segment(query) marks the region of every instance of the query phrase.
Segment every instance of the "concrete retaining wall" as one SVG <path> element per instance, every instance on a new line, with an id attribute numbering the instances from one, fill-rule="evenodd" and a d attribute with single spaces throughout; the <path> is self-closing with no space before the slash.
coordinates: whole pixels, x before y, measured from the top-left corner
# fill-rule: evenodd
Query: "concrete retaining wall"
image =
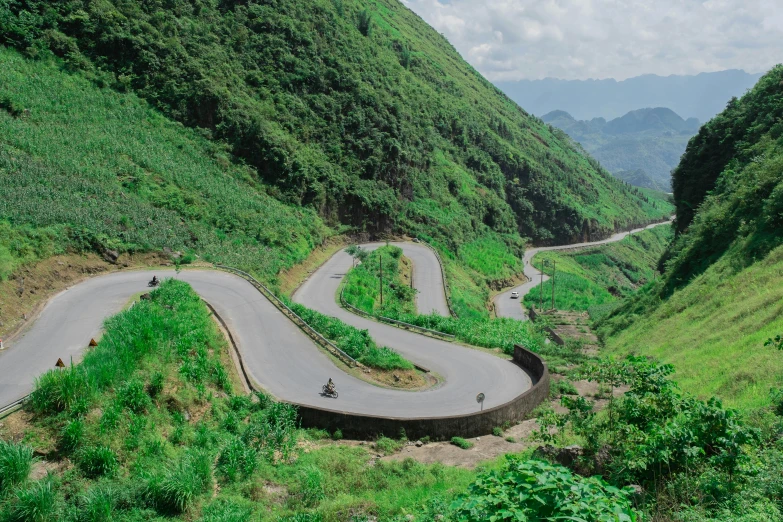
<path id="1" fill-rule="evenodd" d="M 561 346 L 565 344 L 564 340 L 551 328 L 547 327 L 543 329 L 547 332 L 547 333 L 552 341 Z M 539 315 L 533 308 L 525 309 L 529 317 L 532 321 L 536 321 Z"/>
<path id="2" fill-rule="evenodd" d="M 330 432 L 340 429 L 344 436 L 354 438 L 374 437 L 381 434 L 392 437 L 397 437 L 403 428 L 409 438 L 414 439 L 428 436 L 433 439 L 449 439 L 454 436 L 472 437 L 490 434 L 493 428 L 507 422 L 513 422 L 521 420 L 547 398 L 549 393 L 550 378 L 547 366 L 535 353 L 517 345 L 514 352 L 513 361 L 527 371 L 534 383 L 532 387 L 507 403 L 493 408 L 471 414 L 445 417 L 408 419 L 378 417 L 298 405 L 302 426 L 326 429 Z"/>

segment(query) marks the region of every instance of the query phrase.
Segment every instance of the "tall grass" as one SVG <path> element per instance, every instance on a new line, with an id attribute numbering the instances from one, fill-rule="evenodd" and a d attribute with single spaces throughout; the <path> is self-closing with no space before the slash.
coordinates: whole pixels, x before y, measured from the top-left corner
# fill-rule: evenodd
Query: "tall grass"
<path id="1" fill-rule="evenodd" d="M 345 279 L 344 299 L 350 304 L 370 314 L 388 315 L 404 313 L 414 313 L 416 309 L 414 299 L 416 291 L 401 280 L 402 249 L 393 245 L 379 248 L 371 252 L 364 261 L 349 272 Z M 381 304 L 381 269 L 383 274 L 383 301 Z"/>
<path id="2" fill-rule="evenodd" d="M 110 388 L 116 388 L 121 406 L 136 412 L 145 410 L 150 402 L 143 384 L 132 376 L 145 357 L 157 350 L 164 350 L 179 361 L 181 373 L 194 383 L 212 382 L 223 388 L 229 387 L 224 370 L 212 352 L 225 342 L 211 325 L 209 313 L 198 297 L 187 284 L 174 280 L 167 280 L 151 294 L 151 298 L 107 320 L 105 324 L 105 332 L 98 346 L 87 352 L 81 364 L 63 369 L 50 370 L 38 379 L 31 397 L 31 405 L 38 413 L 52 413 L 71 409 L 80 402 L 89 401 L 97 393 Z"/>
<path id="3" fill-rule="evenodd" d="M 47 478 L 31 483 L 28 487 L 17 490 L 7 512 L 7 521 L 12 522 L 51 522 L 57 519 L 60 512 L 60 501 L 52 480 Z"/>
<path id="4" fill-rule="evenodd" d="M 34 460 L 32 447 L 21 443 L 16 443 L 0 439 L 0 493 L 7 491 L 27 480 L 31 470 Z"/>
<path id="5" fill-rule="evenodd" d="M 306 322 L 325 337 L 336 344 L 339 348 L 356 360 L 368 366 L 385 370 L 402 369 L 413 369 L 413 364 L 388 347 L 379 347 L 370 336 L 368 330 L 360 330 L 343 322 L 336 318 L 330 317 L 308 308 L 300 304 L 285 300 L 290 308 Z"/>

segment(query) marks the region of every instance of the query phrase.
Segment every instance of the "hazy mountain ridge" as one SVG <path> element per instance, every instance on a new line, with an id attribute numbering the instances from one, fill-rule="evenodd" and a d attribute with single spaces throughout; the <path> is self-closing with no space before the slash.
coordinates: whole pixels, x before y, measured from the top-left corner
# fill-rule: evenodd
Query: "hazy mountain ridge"
<path id="1" fill-rule="evenodd" d="M 603 118 L 594 118 L 590 120 L 578 120 L 566 111 L 556 110 L 542 116 L 542 121 L 561 129 L 578 142 L 606 168 L 617 177 L 637 186 L 670 192 L 670 172 L 677 165 L 690 137 L 698 133 L 699 121 L 695 118 L 684 119 L 670 109 L 662 107 L 634 110 L 618 118 L 608 121 Z"/>
<path id="2" fill-rule="evenodd" d="M 739 70 L 728 70 L 689 76 L 670 76 L 644 75 L 620 81 L 612 79 L 590 80 L 563 80 L 551 78 L 510 82 L 496 82 L 497 86 L 525 109 L 539 116 L 558 109 L 566 111 L 578 119 L 583 120 L 598 117 L 613 119 L 641 107 L 667 107 L 686 118 L 694 117 L 702 121 L 707 121 L 721 111 L 731 97 L 740 96 L 755 84 L 762 74 L 752 74 Z"/>

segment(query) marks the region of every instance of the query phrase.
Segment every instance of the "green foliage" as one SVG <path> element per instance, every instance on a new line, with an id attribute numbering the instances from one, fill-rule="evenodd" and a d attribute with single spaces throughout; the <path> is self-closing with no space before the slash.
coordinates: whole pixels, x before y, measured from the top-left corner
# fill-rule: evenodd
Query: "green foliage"
<path id="1" fill-rule="evenodd" d="M 131 379 L 122 385 L 117 392 L 117 396 L 120 404 L 124 407 L 135 413 L 142 413 L 146 411 L 150 404 L 149 396 L 146 394 L 144 385 L 139 379 Z"/>
<path id="2" fill-rule="evenodd" d="M 586 478 L 575 475 L 564 467 L 534 460 L 525 461 L 518 458 L 509 457 L 502 470 L 483 474 L 468 488 L 468 493 L 453 505 L 454 519 L 463 522 L 538 520 L 578 520 L 588 522 L 611 520 L 635 521 L 641 519 L 632 508 L 629 491 L 616 488 L 607 484 L 598 477 Z"/>
<path id="3" fill-rule="evenodd" d="M 736 267 L 740 269 L 765 256 L 783 241 L 783 127 L 778 120 L 783 114 L 783 97 L 780 92 L 780 83 L 783 79 L 783 66 L 777 66 L 762 77 L 755 87 L 738 100 L 734 98 L 729 102 L 725 111 L 703 126 L 698 135 L 691 140 L 679 166 L 673 173 L 674 196 L 677 209 L 676 225 L 678 236 L 664 259 L 667 277 L 664 296 L 686 284 L 727 253 Z"/>
<path id="4" fill-rule="evenodd" d="M 61 448 L 68 452 L 72 452 L 80 447 L 84 439 L 84 435 L 85 427 L 84 422 L 80 419 L 75 419 L 66 424 L 61 433 Z"/>
<path id="5" fill-rule="evenodd" d="M 25 488 L 18 489 L 11 500 L 6 519 L 10 522 L 50 522 L 57 519 L 60 512 L 60 502 L 53 481 L 47 478 L 32 483 Z"/>
<path id="6" fill-rule="evenodd" d="M 454 445 L 462 449 L 466 450 L 471 448 L 475 444 L 463 438 L 454 436 L 456 437 L 452 437 L 451 442 Z"/>
<path id="7" fill-rule="evenodd" d="M 343 438 L 343 434 L 341 430 L 339 429 L 337 429 L 332 435 L 332 439 L 335 440 L 342 440 Z"/>
<path id="8" fill-rule="evenodd" d="M 414 299 L 416 291 L 401 280 L 402 249 L 396 246 L 386 246 L 377 249 L 366 255 L 361 264 L 353 268 L 345 278 L 343 297 L 348 303 L 370 314 L 376 314 L 382 316 L 395 316 L 400 314 L 416 312 Z M 381 273 L 383 277 L 383 303 L 381 303 Z"/>
<path id="9" fill-rule="evenodd" d="M 109 319 L 106 324 L 106 332 L 98 346 L 87 352 L 81 365 L 47 371 L 37 381 L 30 400 L 33 408 L 41 414 L 73 409 L 81 401 L 88 401 L 95 393 L 110 387 L 116 387 L 118 403 L 134 412 L 143 412 L 151 403 L 141 380 L 132 378 L 141 358 L 161 346 L 167 346 L 180 363 L 180 372 L 194 383 L 212 382 L 222 387 L 228 386 L 225 372 L 216 356 L 210 354 L 214 348 L 225 342 L 214 329 L 205 327 L 211 322 L 209 313 L 198 296 L 187 284 L 174 280 L 167 280 L 151 293 L 151 299 L 142 301 L 135 306 Z M 169 339 L 177 339 L 173 344 Z"/>
<path id="10" fill-rule="evenodd" d="M 20 443 L 16 443 L 0 439 L 0 493 L 3 493 L 26 481 L 29 475 L 34 461 L 33 454 L 33 450 L 30 446 Z"/>
<path id="11" fill-rule="evenodd" d="M 621 298 L 633 295 L 638 289 L 655 280 L 657 265 L 673 235 L 668 224 L 631 235 L 618 242 L 573 252 L 544 251 L 536 255 L 532 261 L 534 266 L 551 276 L 554 262 L 556 267 L 555 284 L 555 308 L 562 310 L 588 311 L 592 320 L 603 317 L 616 307 Z M 543 299 L 541 299 L 541 285 L 536 285 L 523 299 L 526 307 L 538 307 L 542 301 L 545 309 L 551 308 L 552 279 L 543 283 Z"/>
<path id="12" fill-rule="evenodd" d="M 97 85 L 135 93 L 172 118 L 224 144 L 215 151 L 216 164 L 231 164 L 233 156 L 253 169 L 238 177 L 262 179 L 268 189 L 249 182 L 248 196 L 264 198 L 263 191 L 296 205 L 316 210 L 330 222 L 339 221 L 362 229 L 422 232 L 447 242 L 451 251 L 490 232 L 562 242 L 578 237 L 585 226 L 599 235 L 661 213 L 582 154 L 568 140 L 519 108 L 459 57 L 453 47 L 412 12 L 393 0 L 374 2 L 319 0 L 305 4 L 293 1 L 193 5 L 183 0 L 164 6 L 137 1 L 105 3 L 31 0 L 11 0 L 0 6 L 0 41 L 32 56 L 55 57 L 64 68 L 91 79 Z M 118 171 L 128 192 L 137 192 L 160 209 L 159 229 L 200 251 L 207 241 L 212 256 L 235 241 L 244 248 L 229 250 L 227 260 L 249 267 L 270 278 L 319 233 L 312 213 L 278 206 L 263 216 L 291 220 L 288 226 L 267 228 L 226 204 L 225 216 L 211 214 L 217 222 L 193 243 L 186 230 L 196 228 L 190 219 L 180 228 L 178 218 L 192 206 L 186 198 L 207 199 L 199 191 L 158 183 L 157 175 L 170 179 L 163 166 L 133 155 L 109 154 L 110 160 L 124 163 Z M 36 93 L 14 79 L 9 83 L 22 88 L 3 92 L 6 119 L 21 127 L 47 112 L 23 93 Z M 19 107 L 32 108 L 31 118 L 16 117 Z M 105 212 L 113 226 L 123 212 Z M 128 220 L 142 230 L 132 206 Z M 95 113 L 89 105 L 71 115 Z M 198 183 L 209 183 L 217 177 L 205 174 Z M 107 239 L 124 240 L 115 230 Z M 230 235 L 225 241 L 213 236 Z"/>
<path id="13" fill-rule="evenodd" d="M 302 260 L 329 233 L 312 211 L 283 205 L 262 190 L 247 167 L 232 164 L 226 151 L 195 133 L 163 117 L 134 96 L 99 89 L 79 77 L 62 73 L 53 63 L 28 61 L 12 51 L 0 48 L 0 60 L 5 65 L 0 73 L 0 99 L 6 94 L 31 111 L 30 118 L 13 118 L 0 109 L 0 190 L 5 196 L 0 203 L 0 279 L 5 278 L 20 265 L 70 250 L 103 252 L 107 248 L 130 252 L 168 248 L 187 252 L 182 262 L 192 259 L 194 250 L 211 261 L 228 263 L 251 271 L 272 282 L 279 271 Z M 79 140 L 71 140 L 63 127 L 78 133 Z"/>
<path id="14" fill-rule="evenodd" d="M 212 457 L 204 451 L 194 450 L 185 453 L 177 462 L 167 468 L 165 472 L 151 477 L 147 485 L 147 494 L 163 512 L 182 513 L 192 504 L 198 495 L 206 492 L 212 485 Z"/>
<path id="15" fill-rule="evenodd" d="M 118 469 L 118 463 L 116 455 L 110 448 L 103 446 L 96 446 L 92 447 L 88 446 L 80 450 L 77 455 L 77 459 L 79 467 L 87 477 L 93 478 L 107 475 L 111 475 Z"/>
<path id="16" fill-rule="evenodd" d="M 227 481 L 235 481 L 241 477 L 246 477 L 252 474 L 255 470 L 257 466 L 257 451 L 238 438 L 232 438 L 226 444 L 220 454 L 217 463 L 218 471 L 225 477 Z"/>
<path id="17" fill-rule="evenodd" d="M 333 342 L 342 350 L 356 360 L 368 366 L 386 370 L 397 369 L 412 369 L 413 365 L 396 352 L 387 347 L 378 347 L 375 342 L 370 336 L 367 330 L 360 330 L 343 322 L 338 319 L 324 315 L 292 301 L 286 299 L 286 304 L 307 323 L 326 338 Z"/>
<path id="18" fill-rule="evenodd" d="M 783 336 L 779 334 L 774 337 L 775 338 L 770 338 L 766 341 L 764 345 L 767 346 L 772 346 L 778 349 L 779 350 L 783 350 Z"/>
<path id="19" fill-rule="evenodd" d="M 393 439 L 385 436 L 381 436 L 376 440 L 375 445 L 377 449 L 387 455 L 393 454 L 399 450 L 402 446 L 402 442 Z"/>
<path id="20" fill-rule="evenodd" d="M 610 457 L 602 463 L 604 473 L 615 484 L 641 484 L 652 489 L 688 470 L 706 466 L 721 474 L 729 492 L 747 476 L 751 459 L 748 448 L 759 443 L 760 431 L 747 425 L 736 411 L 724 408 L 717 398 L 702 401 L 680 392 L 676 384 L 668 378 L 674 371 L 670 365 L 662 365 L 643 358 L 630 357 L 623 361 L 605 360 L 583 367 L 583 377 L 613 389 L 624 384 L 630 388 L 621 398 L 611 398 L 605 415 L 595 415 L 592 404 L 583 398 L 562 397 L 561 402 L 570 412 L 559 416 L 556 427 L 560 430 L 567 425 L 584 440 L 587 453 L 592 456 L 604 450 Z"/>
<path id="21" fill-rule="evenodd" d="M 503 429 L 500 427 L 494 427 L 492 431 L 493 435 L 497 436 L 498 437 L 502 437 L 503 435 Z"/>

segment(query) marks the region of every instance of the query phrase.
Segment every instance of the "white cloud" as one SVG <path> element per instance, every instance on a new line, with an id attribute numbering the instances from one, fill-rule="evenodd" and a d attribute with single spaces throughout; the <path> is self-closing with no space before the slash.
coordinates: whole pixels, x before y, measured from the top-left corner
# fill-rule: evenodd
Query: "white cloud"
<path id="1" fill-rule="evenodd" d="M 446 37 L 475 67 L 491 80 L 537 79 L 549 76 L 568 79 L 609 78 L 623 79 L 642 74 L 691 74 L 735 68 L 753 72 L 764 71 L 783 60 L 783 0 L 404 0 L 405 4 Z"/>

